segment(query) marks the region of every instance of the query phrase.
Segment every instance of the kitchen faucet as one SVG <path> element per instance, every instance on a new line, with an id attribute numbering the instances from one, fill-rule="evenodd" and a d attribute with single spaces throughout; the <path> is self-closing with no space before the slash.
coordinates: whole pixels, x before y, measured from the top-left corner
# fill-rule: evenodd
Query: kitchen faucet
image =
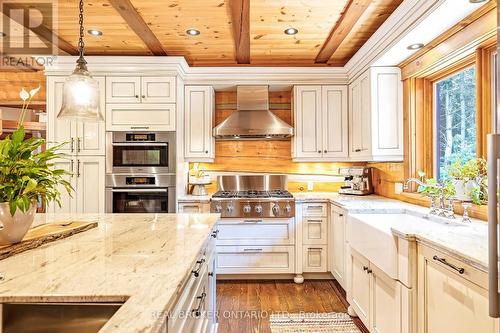
<path id="1" fill-rule="evenodd" d="M 420 186 L 434 188 L 438 190 L 438 194 L 437 198 L 439 202 L 438 208 L 436 205 L 436 196 L 430 196 L 431 204 L 429 214 L 436 215 L 442 217 L 453 219 L 455 218 L 453 210 L 453 199 L 448 199 L 448 205 L 445 205 L 445 201 L 444 192 L 445 188 L 442 183 L 430 184 L 425 183 L 421 180 L 417 178 L 410 178 L 406 180 L 406 181 L 403 187 L 404 190 L 408 190 L 410 183 L 415 183 Z"/>

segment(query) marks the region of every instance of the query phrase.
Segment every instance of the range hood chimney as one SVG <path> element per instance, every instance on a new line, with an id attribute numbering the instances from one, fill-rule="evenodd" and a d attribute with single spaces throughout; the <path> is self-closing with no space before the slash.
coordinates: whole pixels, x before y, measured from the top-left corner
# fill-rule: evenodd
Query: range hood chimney
<path id="1" fill-rule="evenodd" d="M 266 85 L 255 85 L 253 86 L 237 86 L 237 111 L 233 113 L 219 125 L 213 129 L 213 136 L 218 139 L 235 140 L 270 139 L 284 139 L 293 136 L 293 128 L 285 122 L 269 111 L 269 87 Z"/>

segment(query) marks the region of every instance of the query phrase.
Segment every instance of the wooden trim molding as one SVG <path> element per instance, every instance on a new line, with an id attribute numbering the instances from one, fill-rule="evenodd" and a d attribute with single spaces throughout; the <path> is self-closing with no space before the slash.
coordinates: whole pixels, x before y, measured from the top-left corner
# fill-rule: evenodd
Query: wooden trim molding
<path id="1" fill-rule="evenodd" d="M 166 56 L 167 54 L 163 47 L 161 43 L 151 30 L 148 25 L 137 11 L 129 0 L 109 0 L 110 3 L 115 9 L 123 18 L 129 26 L 144 43 L 155 56 Z"/>
<path id="2" fill-rule="evenodd" d="M 323 44 L 315 60 L 316 63 L 326 63 L 332 56 L 350 32 L 371 3 L 373 1 L 367 0 L 350 0 L 341 16 L 332 29 L 329 35 Z"/>
<path id="3" fill-rule="evenodd" d="M 236 59 L 238 64 L 250 64 L 250 0 L 230 0 L 229 5 L 231 14 L 234 43 L 235 41 Z"/>

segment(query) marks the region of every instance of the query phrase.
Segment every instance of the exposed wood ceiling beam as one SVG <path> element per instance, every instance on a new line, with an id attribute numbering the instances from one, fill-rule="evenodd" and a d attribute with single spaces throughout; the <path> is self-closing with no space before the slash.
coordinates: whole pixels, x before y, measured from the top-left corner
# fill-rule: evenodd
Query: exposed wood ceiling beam
<path id="1" fill-rule="evenodd" d="M 14 16 L 10 16 L 5 13 L 2 14 L 4 15 L 3 19 L 11 20 L 17 23 L 22 26 L 26 29 L 34 33 L 41 41 L 47 45 L 53 45 L 57 47 L 63 54 L 70 55 L 74 55 L 78 54 L 78 49 L 65 40 L 60 37 L 53 31 L 44 25 L 40 25 L 36 27 L 28 27 L 29 21 L 28 23 L 27 19 L 25 23 L 23 18 Z M 16 9 L 20 7 L 19 5 L 16 5 Z"/>
<path id="2" fill-rule="evenodd" d="M 123 18 L 129 26 L 144 43 L 150 50 L 154 55 L 161 56 L 166 56 L 167 54 L 163 47 L 161 43 L 151 30 L 147 24 L 141 16 L 133 6 L 130 0 L 109 0 L 110 3 L 115 9 Z"/>
<path id="3" fill-rule="evenodd" d="M 315 60 L 316 63 L 326 63 L 332 56 L 356 24 L 361 16 L 373 1 L 367 0 L 350 0 L 346 8 L 340 18 L 336 23 L 324 43 Z"/>
<path id="4" fill-rule="evenodd" d="M 233 30 L 233 35 L 235 43 L 236 55 L 236 59 L 239 64 L 250 64 L 250 0 L 230 0 L 229 4 L 231 13 L 231 19 Z"/>

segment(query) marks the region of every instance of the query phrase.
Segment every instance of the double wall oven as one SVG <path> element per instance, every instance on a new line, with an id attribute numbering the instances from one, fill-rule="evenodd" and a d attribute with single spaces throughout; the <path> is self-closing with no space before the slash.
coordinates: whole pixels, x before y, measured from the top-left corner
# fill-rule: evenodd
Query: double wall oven
<path id="1" fill-rule="evenodd" d="M 106 212 L 111 213 L 168 213 L 175 212 L 175 132 L 107 132 L 106 139 Z"/>

